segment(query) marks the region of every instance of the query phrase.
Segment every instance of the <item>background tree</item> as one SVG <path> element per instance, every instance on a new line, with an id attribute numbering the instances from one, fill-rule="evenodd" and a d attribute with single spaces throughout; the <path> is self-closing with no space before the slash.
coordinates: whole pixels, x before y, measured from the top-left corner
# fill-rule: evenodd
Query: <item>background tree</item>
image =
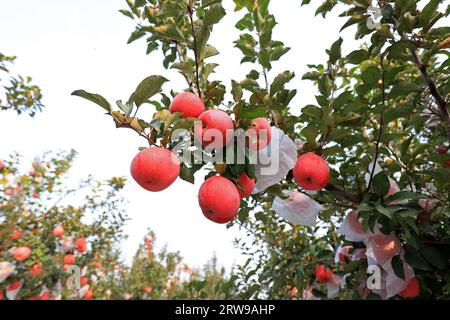
<path id="1" fill-rule="evenodd" d="M 0 85 L 2 90 L 0 90 L 0 110 L 13 110 L 18 114 L 27 113 L 32 117 L 44 107 L 41 101 L 42 95 L 39 87 L 32 84 L 32 78 L 19 75 L 15 76 L 11 75 L 9 69 L 11 64 L 15 61 L 16 57 L 10 56 L 6 56 L 0 53 Z M 8 76 L 7 80 L 2 80 L 2 74 Z"/>

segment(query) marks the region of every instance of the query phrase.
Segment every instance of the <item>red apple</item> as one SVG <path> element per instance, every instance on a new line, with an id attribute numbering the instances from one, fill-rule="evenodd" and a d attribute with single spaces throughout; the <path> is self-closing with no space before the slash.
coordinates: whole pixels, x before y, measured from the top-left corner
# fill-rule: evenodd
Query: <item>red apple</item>
<path id="1" fill-rule="evenodd" d="M 145 293 L 150 294 L 152 292 L 152 288 L 151 287 L 147 287 L 144 289 Z"/>
<path id="2" fill-rule="evenodd" d="M 83 286 L 87 285 L 88 283 L 88 278 L 86 276 L 82 276 L 80 280 L 80 284 Z"/>
<path id="3" fill-rule="evenodd" d="M 92 300 L 93 298 L 93 291 L 91 290 L 87 290 L 84 295 L 84 299 L 87 300 Z"/>
<path id="4" fill-rule="evenodd" d="M 20 248 L 16 248 L 13 253 L 14 257 L 16 260 L 21 262 L 26 260 L 30 256 L 32 251 L 31 250 L 29 247 L 18 247 Z"/>
<path id="5" fill-rule="evenodd" d="M 51 292 L 50 291 L 46 291 L 42 293 L 40 299 L 43 300 L 49 300 L 51 296 Z"/>
<path id="6" fill-rule="evenodd" d="M 316 280 L 321 283 L 325 283 L 331 280 L 333 276 L 331 270 L 323 265 L 324 264 L 321 264 L 316 267 L 315 275 L 316 273 Z"/>
<path id="7" fill-rule="evenodd" d="M 5 168 L 5 164 L 4 163 L 0 161 L 0 171 L 4 169 Z"/>
<path id="8" fill-rule="evenodd" d="M 56 237 L 62 237 L 64 233 L 64 229 L 62 225 L 57 225 L 59 226 L 54 227 L 53 231 L 53 235 Z"/>
<path id="9" fill-rule="evenodd" d="M 321 157 L 311 152 L 303 155 L 298 158 L 293 171 L 293 176 L 298 185 L 305 190 L 320 190 L 324 188 L 327 184 L 329 180 L 330 176 L 330 169 L 326 161 Z"/>
<path id="10" fill-rule="evenodd" d="M 76 242 L 77 249 L 76 250 L 81 253 L 83 253 L 87 251 L 87 243 L 86 239 L 82 237 L 82 238 L 77 239 Z"/>
<path id="11" fill-rule="evenodd" d="M 237 215 L 240 205 L 240 198 L 238 188 L 229 180 L 220 176 L 215 176 L 206 180 L 202 185 L 199 191 L 199 204 L 205 217 L 214 222 L 222 224 L 230 221 Z"/>
<path id="12" fill-rule="evenodd" d="M 42 267 L 41 263 L 35 263 L 29 270 L 29 274 L 34 277 L 35 277 L 39 276 L 42 272 Z"/>
<path id="13" fill-rule="evenodd" d="M 178 112 L 182 113 L 182 117 L 185 118 L 192 117 L 197 118 L 201 113 L 205 111 L 205 107 L 204 103 L 199 96 L 190 92 L 184 92 L 179 94 L 175 97 L 170 105 L 169 110 L 172 113 Z"/>
<path id="14" fill-rule="evenodd" d="M 414 277 L 409 281 L 407 286 L 404 290 L 399 293 L 400 296 L 404 298 L 413 298 L 417 297 L 420 293 L 420 285 L 416 277 Z"/>
<path id="15" fill-rule="evenodd" d="M 152 147 L 138 153 L 131 163 L 131 174 L 135 181 L 143 188 L 149 191 L 153 191 L 154 192 L 163 190 L 170 186 L 177 178 L 180 172 L 180 162 L 174 153 L 167 149 L 156 147 Z"/>
<path id="16" fill-rule="evenodd" d="M 64 264 L 67 265 L 71 265 L 75 263 L 76 259 L 75 255 L 71 254 L 66 254 L 64 257 Z"/>
<path id="17" fill-rule="evenodd" d="M 24 233 L 22 229 L 19 229 L 15 230 L 11 236 L 12 239 L 14 240 L 18 240 L 22 237 L 23 233 Z"/>
<path id="18" fill-rule="evenodd" d="M 223 147 L 229 143 L 233 139 L 234 133 L 234 125 L 232 120 L 229 115 L 225 112 L 220 110 L 213 109 L 203 112 L 199 117 L 203 124 L 196 124 L 194 129 L 196 138 L 201 141 L 203 146 L 218 149 Z"/>
<path id="19" fill-rule="evenodd" d="M 247 174 L 245 172 L 240 175 L 240 176 L 237 181 L 237 183 L 242 189 L 238 187 L 238 191 L 241 198 L 245 198 L 251 195 L 252 192 L 254 187 L 255 183 L 254 179 L 249 178 Z"/>
<path id="20" fill-rule="evenodd" d="M 437 148 L 438 155 L 439 154 L 441 155 L 446 153 L 447 152 L 447 148 L 445 146 L 442 145 L 438 147 Z"/>
<path id="21" fill-rule="evenodd" d="M 249 149 L 255 151 L 263 149 L 270 143 L 271 139 L 271 128 L 270 124 L 268 120 L 264 118 L 257 118 L 252 120 L 251 125 L 247 130 L 246 133 Z"/>
<path id="22" fill-rule="evenodd" d="M 36 192 L 32 194 L 32 197 L 35 198 L 39 198 L 40 194 L 37 192 Z"/>

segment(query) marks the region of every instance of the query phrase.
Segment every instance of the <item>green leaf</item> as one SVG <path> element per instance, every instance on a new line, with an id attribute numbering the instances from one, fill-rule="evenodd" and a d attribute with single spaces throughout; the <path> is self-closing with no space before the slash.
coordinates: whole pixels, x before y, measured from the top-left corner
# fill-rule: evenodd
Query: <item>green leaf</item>
<path id="1" fill-rule="evenodd" d="M 446 265 L 446 261 L 445 259 L 438 249 L 435 248 L 430 246 L 424 246 L 424 247 L 420 249 L 420 252 L 427 261 L 436 267 L 440 269 L 444 269 Z"/>
<path id="2" fill-rule="evenodd" d="M 368 51 L 364 49 L 362 49 L 353 51 L 348 55 L 347 56 L 347 61 L 352 64 L 359 64 L 369 58 L 369 53 Z"/>
<path id="3" fill-rule="evenodd" d="M 134 19 L 134 16 L 133 15 L 130 11 L 122 9 L 118 11 L 120 12 L 124 15 L 132 19 Z"/>
<path id="4" fill-rule="evenodd" d="M 404 266 L 402 261 L 399 255 L 397 255 L 392 258 L 391 263 L 392 267 L 394 271 L 395 275 L 403 280 L 405 280 Z"/>
<path id="5" fill-rule="evenodd" d="M 317 137 L 319 133 L 319 130 L 314 126 L 310 124 L 301 131 L 302 135 L 306 138 L 307 142 L 311 144 L 314 144 Z"/>
<path id="6" fill-rule="evenodd" d="M 417 92 L 420 88 L 421 87 L 412 82 L 406 81 L 403 81 L 396 83 L 391 90 L 390 94 L 389 95 L 390 98 L 394 98 L 402 96 L 406 96 L 412 93 L 413 93 Z"/>
<path id="7" fill-rule="evenodd" d="M 180 171 L 180 175 L 179 175 L 181 179 L 193 184 L 195 183 L 195 179 L 191 169 L 187 168 L 186 166 L 182 165 Z"/>
<path id="8" fill-rule="evenodd" d="M 130 97 L 128 103 L 130 105 L 134 102 L 136 105 L 138 107 L 148 100 L 151 97 L 160 92 L 163 84 L 169 80 L 161 76 L 154 75 L 148 77 L 141 82 L 138 86 L 135 91 Z"/>
<path id="9" fill-rule="evenodd" d="M 417 193 L 406 191 L 400 191 L 386 198 L 386 202 L 398 201 L 405 200 L 414 200 L 425 199 L 428 197 L 427 196 Z"/>
<path id="10" fill-rule="evenodd" d="M 375 66 L 371 66 L 362 71 L 361 78 L 364 82 L 366 84 L 377 84 L 377 83 L 381 76 L 380 70 Z"/>
<path id="11" fill-rule="evenodd" d="M 284 88 L 285 84 L 287 83 L 295 77 L 294 73 L 290 71 L 284 71 L 276 76 L 272 83 L 270 87 L 270 93 L 272 96 L 274 95 L 279 91 Z"/>
<path id="12" fill-rule="evenodd" d="M 180 42 L 185 42 L 185 39 L 183 34 L 181 30 L 177 27 L 175 23 L 169 23 L 171 24 L 166 24 L 153 27 L 153 31 L 159 34 L 160 36 L 169 40 L 172 40 Z"/>
<path id="13" fill-rule="evenodd" d="M 111 107 L 109 103 L 105 98 L 100 95 L 87 92 L 83 90 L 77 90 L 72 93 L 72 95 L 81 97 L 95 103 L 105 109 L 106 111 L 111 112 Z"/>
<path id="14" fill-rule="evenodd" d="M 423 9 L 419 17 L 419 21 L 421 26 L 425 27 L 429 24 L 432 17 L 437 11 L 439 4 L 443 1 L 439 0 L 431 0 Z"/>
<path id="15" fill-rule="evenodd" d="M 352 15 L 341 28 L 340 31 L 341 31 L 350 26 L 354 24 L 358 23 L 367 19 L 367 16 L 363 15 Z"/>
<path id="16" fill-rule="evenodd" d="M 320 108 L 316 106 L 312 105 L 307 105 L 301 109 L 301 113 L 309 116 L 310 117 L 318 119 L 321 119 L 322 112 Z"/>
<path id="17" fill-rule="evenodd" d="M 243 95 L 243 91 L 242 88 L 238 82 L 234 80 L 232 80 L 232 88 L 231 92 L 233 96 L 234 101 L 237 102 L 241 100 Z"/>
<path id="18" fill-rule="evenodd" d="M 334 65 L 341 56 L 341 47 L 343 40 L 344 39 L 340 38 L 338 40 L 333 43 L 328 53 L 330 58 L 330 63 Z"/>
<path id="19" fill-rule="evenodd" d="M 409 246 L 406 250 L 405 253 L 405 259 L 408 264 L 417 269 L 424 270 L 428 270 L 426 271 L 432 270 L 426 261 L 420 254 L 417 250 Z"/>
<path id="20" fill-rule="evenodd" d="M 210 6 L 209 10 L 207 10 L 203 19 L 203 26 L 208 27 L 218 23 L 226 14 L 226 12 L 222 5 L 219 2 L 218 4 L 214 4 Z"/>
<path id="21" fill-rule="evenodd" d="M 248 119 L 253 119 L 261 117 L 265 117 L 267 114 L 267 108 L 264 106 L 257 106 L 259 107 L 252 106 L 248 106 L 243 108 L 242 109 L 239 113 L 239 117 L 241 118 Z"/>
<path id="22" fill-rule="evenodd" d="M 381 198 L 382 198 L 388 193 L 390 186 L 390 182 L 388 178 L 384 172 L 380 172 L 374 176 L 372 182 L 372 188 L 373 192 L 379 196 Z"/>

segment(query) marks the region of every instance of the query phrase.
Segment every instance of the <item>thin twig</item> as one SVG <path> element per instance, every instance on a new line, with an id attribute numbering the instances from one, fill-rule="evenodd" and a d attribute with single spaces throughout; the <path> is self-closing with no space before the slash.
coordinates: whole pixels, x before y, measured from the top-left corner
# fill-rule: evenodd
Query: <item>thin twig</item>
<path id="1" fill-rule="evenodd" d="M 446 122 L 450 122 L 450 116 L 449 116 L 447 104 L 445 100 L 439 92 L 433 79 L 428 73 L 426 64 L 424 64 L 419 55 L 416 48 L 410 47 L 409 46 L 409 50 L 413 58 L 414 63 L 420 71 L 430 91 L 430 94 L 434 97 L 439 109 L 441 119 Z M 394 29 L 398 32 L 402 39 L 407 41 L 409 40 L 405 33 L 398 30 L 399 22 L 395 17 L 392 17 L 394 24 Z"/>
<path id="2" fill-rule="evenodd" d="M 381 113 L 380 120 L 379 130 L 377 139 L 376 143 L 376 147 L 374 159 L 372 168 L 371 170 L 369 182 L 366 188 L 366 192 L 367 191 L 369 190 L 372 183 L 373 178 L 377 161 L 378 160 L 380 143 L 383 130 L 384 122 L 384 109 L 383 109 Z M 383 107 L 387 106 L 386 105 L 385 84 L 385 70 L 383 60 L 383 56 L 381 56 L 381 66 L 382 70 L 381 75 L 381 81 L 382 101 Z"/>
<path id="3" fill-rule="evenodd" d="M 196 70 L 195 74 L 196 80 L 196 85 L 199 97 L 202 98 L 202 95 L 200 87 L 199 76 L 199 62 L 197 48 L 197 42 L 193 17 L 193 5 L 192 0 L 189 0 L 188 10 L 191 27 L 193 36 L 193 48 L 195 59 Z"/>

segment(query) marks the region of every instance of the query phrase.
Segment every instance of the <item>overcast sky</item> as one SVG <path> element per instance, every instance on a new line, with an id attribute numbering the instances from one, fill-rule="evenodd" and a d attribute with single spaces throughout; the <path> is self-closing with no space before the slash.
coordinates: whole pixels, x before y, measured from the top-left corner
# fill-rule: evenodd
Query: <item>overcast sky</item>
<path id="1" fill-rule="evenodd" d="M 0 52 L 18 57 L 12 72 L 33 76 L 34 82 L 41 87 L 47 108 L 33 119 L 6 112 L 0 112 L 0 158 L 5 157 L 13 151 L 19 151 L 29 160 L 47 150 L 66 150 L 73 148 L 80 152 L 70 176 L 74 179 L 80 179 L 90 174 L 99 179 L 106 179 L 112 176 L 125 176 L 130 179 L 123 195 L 128 199 L 127 212 L 131 220 L 125 228 L 129 238 L 123 245 L 125 258 L 131 258 L 147 229 L 152 228 L 157 234 L 157 248 L 166 242 L 171 250 L 179 250 L 189 264 L 200 266 L 216 252 L 220 262 L 227 267 L 244 260 L 238 249 L 233 248 L 232 239 L 243 234 L 235 229 L 227 230 L 224 225 L 217 225 L 204 218 L 198 205 L 197 194 L 202 177 L 198 177 L 195 187 L 179 179 L 168 189 L 159 193 L 150 193 L 138 187 L 130 178 L 129 165 L 139 148 L 147 143 L 127 129 L 115 129 L 112 119 L 104 115 L 100 107 L 69 94 L 78 88 L 104 95 L 111 103 L 119 99 L 126 100 L 141 80 L 152 74 L 161 74 L 172 81 L 164 86 L 181 92 L 186 86 L 178 72 L 164 70 L 159 52 L 146 56 L 144 39 L 128 46 L 126 42 L 134 27 L 133 22 L 117 11 L 126 7 L 125 0 L 24 0 L 18 1 L 0 0 Z M 297 76 L 291 84 L 299 91 L 291 110 L 298 115 L 301 107 L 314 102 L 315 89 L 309 82 L 300 80 L 307 69 L 306 64 L 324 63 L 326 59 L 325 51 L 339 36 L 338 31 L 344 21 L 331 16 L 325 20 L 314 16 L 314 6 L 300 7 L 301 0 L 273 0 L 270 8 L 279 23 L 274 32 L 274 39 L 281 40 L 292 49 L 280 62 L 276 63 L 270 77 L 287 69 L 295 71 Z M 228 14 L 214 31 L 211 42 L 222 53 L 212 60 L 220 64 L 215 77 L 222 80 L 229 88 L 231 79 L 241 80 L 252 65 L 239 66 L 241 55 L 232 42 L 238 38 L 238 32 L 233 30 L 234 23 L 244 12 L 234 13 L 232 0 L 224 0 Z M 344 53 L 356 48 L 350 30 L 344 36 Z M 151 106 L 141 114 L 152 114 Z"/>

